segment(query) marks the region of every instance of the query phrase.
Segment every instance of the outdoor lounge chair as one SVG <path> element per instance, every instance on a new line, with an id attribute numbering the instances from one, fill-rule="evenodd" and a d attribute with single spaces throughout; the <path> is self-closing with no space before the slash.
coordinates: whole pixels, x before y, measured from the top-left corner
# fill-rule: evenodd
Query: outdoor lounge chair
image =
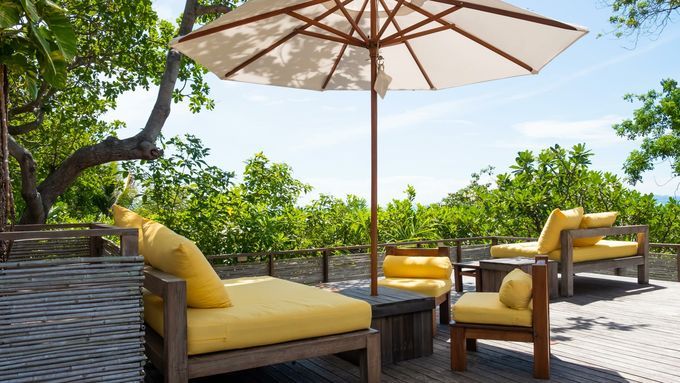
<path id="1" fill-rule="evenodd" d="M 385 258 L 383 265 L 384 279 L 379 280 L 379 285 L 394 288 L 410 291 L 435 298 L 435 305 L 440 306 L 440 324 L 448 324 L 450 320 L 450 294 L 452 286 L 451 280 L 452 266 L 450 259 L 450 247 L 441 247 L 436 249 L 418 248 L 398 248 L 394 246 L 386 246 L 385 251 Z M 433 331 L 436 332 L 435 319 L 435 313 L 433 310 Z"/>
<path id="2" fill-rule="evenodd" d="M 551 219 L 555 215 L 574 213 L 577 209 L 562 212 L 556 209 L 548 220 L 538 241 L 506 244 L 492 246 L 491 251 L 492 258 L 531 257 L 541 254 L 549 255 L 549 259 L 559 262 L 560 284 L 560 295 L 569 297 L 574 295 L 573 282 L 575 273 L 615 269 L 619 272 L 626 267 L 637 267 L 638 284 L 647 284 L 649 280 L 649 258 L 648 225 L 626 226 L 612 226 L 616 218 L 616 212 L 587 214 L 577 218 L 578 214 L 573 214 L 572 221 L 569 225 L 563 219 L 561 226 Z M 636 241 L 604 240 L 605 236 L 621 236 L 623 235 L 636 235 Z"/>
<path id="3" fill-rule="evenodd" d="M 478 292 L 467 292 L 453 306 L 453 320 L 450 325 L 451 339 L 451 369 L 455 371 L 466 371 L 467 351 L 476 351 L 478 339 L 527 342 L 533 343 L 534 377 L 540 379 L 550 379 L 550 331 L 548 289 L 548 273 L 547 256 L 537 256 L 530 277 L 517 268 L 504 279 L 500 293 Z M 506 305 L 508 299 L 513 306 L 525 308 L 513 308 Z M 521 301 L 521 306 L 514 306 Z"/>
<path id="4" fill-rule="evenodd" d="M 370 328 L 372 307 L 363 301 L 313 287 L 271 277 L 248 277 L 221 281 L 212 267 L 194 243 L 156 222 L 144 219 L 130 211 L 119 207 L 114 207 L 114 219 L 119 226 L 142 228 L 143 238 L 141 246 L 145 260 L 151 265 L 145 269 L 144 316 L 146 324 L 146 355 L 163 374 L 166 382 L 185 382 L 191 378 L 207 376 L 313 357 L 358 350 L 361 380 L 365 382 L 379 382 L 381 369 L 379 332 Z"/>

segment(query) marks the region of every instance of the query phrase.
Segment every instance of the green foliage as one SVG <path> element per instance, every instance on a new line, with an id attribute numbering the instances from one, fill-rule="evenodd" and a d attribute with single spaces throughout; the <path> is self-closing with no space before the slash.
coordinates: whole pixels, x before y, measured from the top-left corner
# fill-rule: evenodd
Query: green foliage
<path id="1" fill-rule="evenodd" d="M 661 91 L 653 90 L 641 95 L 626 95 L 625 100 L 632 102 L 641 102 L 642 106 L 634 111 L 632 119 L 628 119 L 614 126 L 617 134 L 630 140 L 642 140 L 640 149 L 631 152 L 624 165 L 624 169 L 630 180 L 634 184 L 640 181 L 644 172 L 654 169 L 657 161 L 670 161 L 673 176 L 680 176 L 680 91 L 677 81 L 670 79 L 661 82 Z"/>
<path id="2" fill-rule="evenodd" d="M 668 23 L 672 22 L 673 18 L 677 16 L 680 8 L 680 0 L 615 0 L 604 2 L 612 8 L 613 13 L 610 18 L 610 22 L 615 28 L 615 33 L 618 38 L 627 35 L 638 35 L 642 33 L 655 34 L 659 34 Z"/>
<path id="3" fill-rule="evenodd" d="M 138 190 L 139 196 L 131 196 L 125 190 L 119 203 L 138 208 L 141 213 L 161 222 L 195 241 L 207 252 L 216 253 L 222 249 L 222 229 L 228 220 L 230 186 L 233 174 L 207 164 L 206 160 L 209 155 L 209 149 L 203 147 L 200 140 L 193 136 L 187 135 L 182 139 L 175 137 L 161 144 L 167 154 L 157 161 L 131 162 L 123 163 L 124 175 L 136 180 L 137 186 L 129 185 L 126 189 Z"/>
<path id="4" fill-rule="evenodd" d="M 45 0 L 0 0 L 0 63 L 7 65 L 10 72 L 19 84 L 23 85 L 19 91 L 35 97 L 38 91 L 39 77 L 45 80 L 47 84 L 61 89 L 66 85 L 67 69 L 67 64 L 72 61 L 77 52 L 75 32 L 63 9 L 51 1 Z"/>
<path id="5" fill-rule="evenodd" d="M 425 206 L 415 203 L 416 192 L 414 187 L 409 185 L 405 192 L 407 198 L 400 200 L 394 200 L 388 203 L 386 209 L 379 214 L 379 220 L 382 228 L 379 232 L 380 240 L 385 242 L 406 241 L 436 239 L 438 234 L 435 229 L 432 215 L 432 211 Z"/>
<path id="6" fill-rule="evenodd" d="M 159 161 L 124 164 L 122 174 L 109 176 L 100 172 L 101 183 L 84 184 L 55 209 L 55 218 L 69 222 L 84 217 L 106 218 L 102 213 L 115 201 L 163 223 L 194 241 L 207 254 L 240 253 L 367 244 L 369 240 L 370 213 L 366 200 L 350 195 L 344 199 L 323 195 L 301 207 L 300 198 L 311 190 L 310 186 L 296 179 L 289 165 L 272 162 L 260 152 L 247 160 L 241 178 L 209 164 L 210 151 L 195 136 L 173 137 L 162 144 L 167 156 Z M 680 243 L 680 201 L 672 198 L 665 204 L 659 204 L 651 194 L 645 195 L 626 187 L 620 178 L 610 173 L 590 169 L 593 154 L 582 144 L 569 149 L 556 146 L 535 153 L 528 151 L 520 152 L 509 172 L 495 175 L 491 167 L 473 175 L 470 185 L 450 194 L 439 203 L 428 205 L 416 203 L 416 190 L 411 186 L 407 187 L 404 199 L 393 199 L 379 211 L 379 241 L 388 242 L 495 235 L 538 236 L 547 217 L 553 209 L 581 206 L 588 212 L 620 211 L 619 224 L 649 224 L 652 242 Z M 68 209 L 81 204 L 88 209 Z"/>

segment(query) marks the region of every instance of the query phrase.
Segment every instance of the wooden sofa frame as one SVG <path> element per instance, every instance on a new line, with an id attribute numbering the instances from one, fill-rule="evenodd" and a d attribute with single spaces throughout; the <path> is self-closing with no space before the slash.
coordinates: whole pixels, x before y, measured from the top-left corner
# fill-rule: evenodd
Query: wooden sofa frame
<path id="1" fill-rule="evenodd" d="M 626 267 L 637 267 L 638 284 L 649 284 L 649 230 L 647 225 L 637 225 L 635 226 L 621 226 L 606 228 L 563 230 L 561 234 L 561 258 L 559 263 L 560 283 L 560 295 L 564 297 L 574 296 L 574 274 L 580 272 L 590 272 L 611 269 L 616 269 L 618 274 Z M 636 255 L 610 259 L 573 263 L 573 239 L 602 236 L 615 236 L 618 235 L 637 235 L 638 251 Z"/>
<path id="2" fill-rule="evenodd" d="M 381 371 L 380 336 L 377 330 L 371 329 L 269 345 L 191 356 L 187 354 L 186 281 L 148 266 L 145 270 L 144 287 L 152 293 L 161 296 L 164 302 L 163 317 L 164 328 L 162 337 L 146 325 L 146 355 L 163 374 L 165 383 L 187 382 L 191 378 L 208 376 L 292 361 L 356 350 L 359 354 L 360 377 L 362 382 L 376 383 L 380 381 Z"/>
<path id="3" fill-rule="evenodd" d="M 532 322 L 532 327 L 479 324 L 459 323 L 452 321 L 450 325 L 451 353 L 451 369 L 455 371 L 465 371 L 467 362 L 467 351 L 477 351 L 477 339 L 528 342 L 533 343 L 534 363 L 533 374 L 536 379 L 550 379 L 550 331 L 548 285 L 548 256 L 536 256 L 536 262 L 532 267 L 532 297 L 533 301 Z"/>
<path id="4" fill-rule="evenodd" d="M 385 256 L 389 255 L 400 256 L 446 257 L 451 259 L 451 247 L 441 246 L 435 249 L 433 248 L 401 248 L 394 246 L 385 246 Z M 450 320 L 451 300 L 451 295 L 450 291 L 435 298 L 435 306 L 439 306 L 440 310 L 440 324 L 449 324 Z M 433 311 L 433 330 L 436 334 L 436 320 L 435 314 L 436 308 Z"/>

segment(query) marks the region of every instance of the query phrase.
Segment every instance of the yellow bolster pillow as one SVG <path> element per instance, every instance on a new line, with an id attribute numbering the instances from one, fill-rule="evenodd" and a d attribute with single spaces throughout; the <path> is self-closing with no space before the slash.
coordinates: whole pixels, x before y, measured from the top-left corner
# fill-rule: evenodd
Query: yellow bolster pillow
<path id="1" fill-rule="evenodd" d="M 578 229 L 583 216 L 583 210 L 582 206 L 574 209 L 561 211 L 560 209 L 553 210 L 545 224 L 538 240 L 538 254 L 546 254 L 557 249 L 561 248 L 560 240 L 561 232 L 564 230 Z"/>
<path id="2" fill-rule="evenodd" d="M 510 308 L 517 309 L 525 309 L 529 307 L 529 304 L 532 298 L 532 276 L 519 269 L 515 269 L 507 275 L 506 275 L 502 282 L 499 292 L 499 300 L 505 305 Z"/>
<path id="3" fill-rule="evenodd" d="M 383 269 L 385 277 L 392 278 L 418 278 L 441 279 L 449 279 L 452 273 L 452 264 L 448 257 L 407 256 L 398 256 L 390 255 L 385 257 L 383 264 Z"/>
<path id="4" fill-rule="evenodd" d="M 605 212 L 601 213 L 592 213 L 584 215 L 580 225 L 580 229 L 603 228 L 608 228 L 613 226 L 619 213 L 617 212 Z M 580 247 L 591 246 L 596 244 L 605 237 L 603 236 L 598 236 L 596 237 L 590 237 L 574 239 L 574 246 Z"/>
<path id="5" fill-rule="evenodd" d="M 143 255 L 143 236 L 142 227 L 148 220 L 145 218 L 130 210 L 118 205 L 113 205 L 112 212 L 115 226 L 125 228 L 134 228 L 138 229 L 138 253 Z"/>
<path id="6" fill-rule="evenodd" d="M 223 308 L 231 306 L 231 302 L 222 282 L 206 258 L 193 242 L 175 233 L 160 223 L 154 221 L 150 221 L 143 225 L 145 251 L 144 256 L 152 267 L 186 280 L 187 296 L 187 306 L 195 308 Z"/>

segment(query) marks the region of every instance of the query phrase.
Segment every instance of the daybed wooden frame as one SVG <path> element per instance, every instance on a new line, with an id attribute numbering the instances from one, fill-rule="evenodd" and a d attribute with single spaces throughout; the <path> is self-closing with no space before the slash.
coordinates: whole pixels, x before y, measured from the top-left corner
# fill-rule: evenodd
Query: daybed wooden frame
<path id="1" fill-rule="evenodd" d="M 533 300 L 532 327 L 461 323 L 452 321 L 450 325 L 451 347 L 451 369 L 455 371 L 465 371 L 467 362 L 467 351 L 477 351 L 477 339 L 483 339 L 509 341 L 529 342 L 533 343 L 534 353 L 534 377 L 540 379 L 550 379 L 550 331 L 548 285 L 548 256 L 536 256 L 536 262 L 532 267 L 532 296 Z"/>
<path id="2" fill-rule="evenodd" d="M 187 352 L 186 281 L 148 266 L 145 270 L 144 287 L 152 293 L 161 296 L 164 302 L 164 333 L 162 337 L 147 325 L 146 330 L 146 355 L 163 374 L 165 383 L 186 382 L 192 378 L 214 375 L 302 359 L 357 350 L 360 356 L 359 363 L 361 382 L 376 383 L 380 381 L 381 370 L 380 337 L 378 331 L 371 329 L 263 346 L 191 356 Z"/>
<path id="3" fill-rule="evenodd" d="M 560 295 L 564 297 L 573 296 L 574 292 L 573 282 L 575 273 L 597 271 L 611 269 L 616 269 L 618 274 L 625 267 L 637 267 L 638 284 L 649 284 L 649 228 L 645 225 L 637 225 L 635 226 L 621 226 L 606 228 L 563 230 L 561 234 L 561 258 L 559 262 L 560 284 Z M 602 236 L 616 236 L 618 235 L 636 235 L 638 246 L 637 255 L 610 259 L 575 263 L 573 261 L 573 239 Z"/>
<path id="4" fill-rule="evenodd" d="M 385 256 L 391 255 L 398 256 L 446 257 L 451 259 L 451 248 L 446 246 L 441 246 L 437 248 L 401 248 L 394 246 L 385 246 Z M 451 317 L 450 318 L 451 302 L 451 294 L 449 290 L 448 292 L 436 297 L 435 297 L 435 306 L 439 306 L 440 310 L 440 324 L 449 324 Z M 436 334 L 436 318 L 435 314 L 436 308 L 433 311 L 433 330 Z"/>

